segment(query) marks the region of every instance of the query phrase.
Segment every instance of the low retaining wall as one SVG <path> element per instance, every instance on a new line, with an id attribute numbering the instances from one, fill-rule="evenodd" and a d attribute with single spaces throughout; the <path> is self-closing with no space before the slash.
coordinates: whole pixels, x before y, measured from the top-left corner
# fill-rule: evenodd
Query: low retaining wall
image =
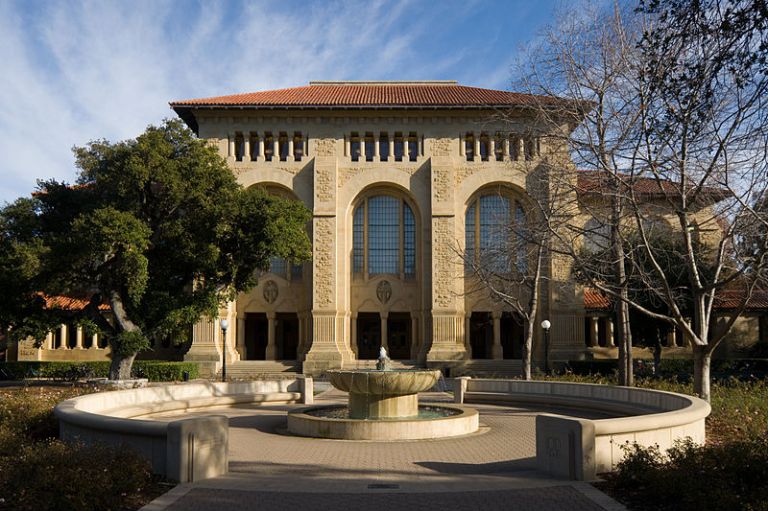
<path id="1" fill-rule="evenodd" d="M 543 405 L 588 410 L 617 416 L 601 419 L 586 419 L 564 415 L 542 414 L 536 417 L 536 455 L 539 468 L 553 476 L 578 480 L 594 480 L 597 473 L 612 471 L 623 457 L 622 446 L 636 443 L 645 446 L 658 445 L 662 451 L 673 446 L 675 441 L 690 437 L 694 442 L 703 443 L 705 439 L 705 419 L 711 411 L 709 403 L 695 397 L 656 390 L 578 383 L 458 378 L 454 384 L 456 402 L 513 404 L 529 406 Z"/>
<path id="2" fill-rule="evenodd" d="M 152 414 L 175 411 L 180 412 L 213 407 L 224 407 L 242 403 L 312 403 L 312 378 L 269 381 L 174 384 L 85 395 L 61 402 L 53 410 L 60 423 L 60 436 L 62 440 L 127 446 L 137 451 L 151 462 L 153 471 L 175 481 L 188 482 L 218 476 L 228 471 L 228 418 L 216 415 L 167 421 L 159 421 L 139 418 Z"/>

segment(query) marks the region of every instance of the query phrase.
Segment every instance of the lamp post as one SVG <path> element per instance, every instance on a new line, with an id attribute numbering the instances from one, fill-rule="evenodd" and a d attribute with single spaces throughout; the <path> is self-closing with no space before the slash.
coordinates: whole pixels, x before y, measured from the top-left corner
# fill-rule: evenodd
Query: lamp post
<path id="1" fill-rule="evenodd" d="M 228 327 L 228 322 L 225 318 L 220 320 L 220 325 L 222 332 L 222 382 L 226 382 L 226 335 Z"/>
<path id="2" fill-rule="evenodd" d="M 549 320 L 546 319 L 542 321 L 541 326 L 544 332 L 544 356 L 545 374 L 549 375 L 549 334 L 551 323 Z"/>

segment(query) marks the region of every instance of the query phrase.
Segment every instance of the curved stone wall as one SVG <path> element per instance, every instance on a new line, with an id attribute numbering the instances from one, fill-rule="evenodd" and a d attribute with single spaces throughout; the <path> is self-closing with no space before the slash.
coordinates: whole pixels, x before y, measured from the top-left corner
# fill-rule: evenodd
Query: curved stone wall
<path id="1" fill-rule="evenodd" d="M 475 403 L 481 402 L 570 408 L 608 415 L 608 418 L 590 419 L 562 414 L 540 414 L 536 419 L 537 463 L 541 469 L 555 476 L 581 480 L 595 480 L 596 474 L 613 470 L 624 455 L 622 447 L 635 443 L 648 447 L 657 444 L 662 451 L 673 446 L 676 441 L 689 438 L 698 443 L 705 442 L 705 420 L 712 409 L 707 402 L 692 396 L 648 389 L 577 383 L 459 378 L 456 382 L 455 393 L 457 401 Z"/>

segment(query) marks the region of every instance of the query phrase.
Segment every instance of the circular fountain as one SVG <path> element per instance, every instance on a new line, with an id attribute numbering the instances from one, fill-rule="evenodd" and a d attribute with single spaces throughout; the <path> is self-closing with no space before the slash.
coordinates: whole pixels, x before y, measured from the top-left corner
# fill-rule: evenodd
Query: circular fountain
<path id="1" fill-rule="evenodd" d="M 453 405 L 419 405 L 418 394 L 433 387 L 441 377 L 438 370 L 394 370 L 389 368 L 389 361 L 385 349 L 381 348 L 376 370 L 338 370 L 328 371 L 330 382 L 335 388 L 349 393 L 348 407 L 336 405 L 304 409 L 288 413 L 288 431 L 294 434 L 311 437 L 356 440 L 409 440 L 448 437 L 475 432 L 478 428 L 478 413 L 474 409 Z"/>

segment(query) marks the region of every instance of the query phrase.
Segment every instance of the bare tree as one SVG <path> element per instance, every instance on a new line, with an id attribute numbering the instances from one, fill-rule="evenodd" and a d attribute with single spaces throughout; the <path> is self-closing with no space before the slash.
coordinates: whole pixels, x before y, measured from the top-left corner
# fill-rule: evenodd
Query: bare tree
<path id="1" fill-rule="evenodd" d="M 759 0 L 690 2 L 672 0 L 662 3 L 652 2 L 639 11 L 614 6 L 611 11 L 570 12 L 548 33 L 543 43 L 532 51 L 521 86 L 527 92 L 563 97 L 572 101 L 532 101 L 550 144 L 566 144 L 577 164 L 593 171 L 579 175 L 566 168 L 552 175 L 553 182 L 558 180 L 564 201 L 576 202 L 574 214 L 553 222 L 551 251 L 568 255 L 581 279 L 610 297 L 617 308 L 621 384 L 631 384 L 631 347 L 628 307 L 679 328 L 693 346 L 695 391 L 708 400 L 710 355 L 745 310 L 753 293 L 763 287 L 766 270 L 766 231 L 765 198 L 768 194 L 766 79 L 767 45 L 765 3 Z M 718 304 L 729 302 L 728 320 L 716 330 L 712 329 Z M 597 239 L 603 250 L 584 252 L 585 238 Z M 641 297 L 651 297 L 664 307 L 649 307 Z M 668 228 L 660 238 L 652 233 L 665 223 Z"/>

